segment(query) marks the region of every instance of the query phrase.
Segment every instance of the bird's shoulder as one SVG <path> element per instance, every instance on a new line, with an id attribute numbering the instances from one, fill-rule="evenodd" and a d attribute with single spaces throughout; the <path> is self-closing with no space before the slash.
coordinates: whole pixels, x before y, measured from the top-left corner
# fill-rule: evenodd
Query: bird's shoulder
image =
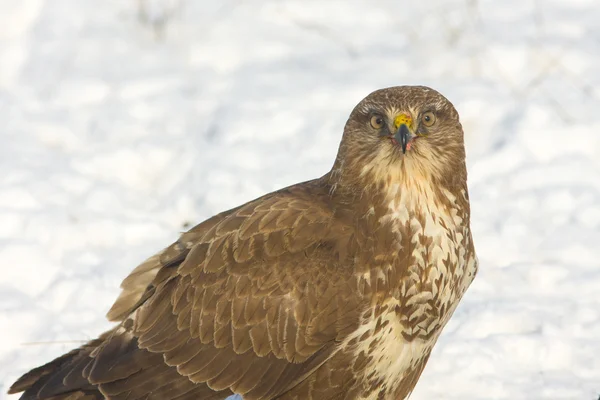
<path id="1" fill-rule="evenodd" d="M 106 316 L 111 320 L 120 322 L 151 296 L 158 285 L 176 275 L 209 275 L 204 278 L 222 277 L 235 273 L 256 273 L 257 267 L 267 271 L 272 269 L 281 272 L 284 264 L 292 262 L 298 265 L 297 271 L 302 270 L 304 274 L 336 274 L 345 272 L 344 261 L 351 258 L 356 248 L 352 225 L 336 211 L 337 206 L 329 194 L 329 189 L 322 178 L 298 184 L 270 193 L 237 207 L 218 214 L 200 223 L 181 235 L 175 242 L 139 265 L 121 283 L 122 292 Z M 327 268 L 321 269 L 321 264 L 327 264 Z"/>

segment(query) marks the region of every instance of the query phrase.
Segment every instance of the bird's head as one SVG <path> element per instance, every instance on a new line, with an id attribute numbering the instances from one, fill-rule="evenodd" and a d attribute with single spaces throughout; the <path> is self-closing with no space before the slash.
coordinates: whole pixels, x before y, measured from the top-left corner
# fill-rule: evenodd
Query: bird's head
<path id="1" fill-rule="evenodd" d="M 445 184 L 450 185 L 466 181 L 466 175 L 463 133 L 457 111 L 447 99 L 435 90 L 420 86 L 401 86 L 378 90 L 370 94 L 355 107 L 346 123 L 342 140 L 332 175 L 339 177 L 339 183 L 363 186 L 372 184 L 385 185 L 428 180 L 433 184 Z"/>

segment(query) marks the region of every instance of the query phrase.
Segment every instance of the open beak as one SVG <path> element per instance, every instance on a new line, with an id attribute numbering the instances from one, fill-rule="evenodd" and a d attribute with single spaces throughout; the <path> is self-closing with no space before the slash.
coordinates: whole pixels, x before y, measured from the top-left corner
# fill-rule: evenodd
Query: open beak
<path id="1" fill-rule="evenodd" d="M 407 125 L 403 123 L 401 123 L 394 137 L 394 138 L 398 144 L 399 143 L 401 146 L 403 154 L 406 154 L 407 147 L 409 143 L 412 139 L 413 138 Z"/>

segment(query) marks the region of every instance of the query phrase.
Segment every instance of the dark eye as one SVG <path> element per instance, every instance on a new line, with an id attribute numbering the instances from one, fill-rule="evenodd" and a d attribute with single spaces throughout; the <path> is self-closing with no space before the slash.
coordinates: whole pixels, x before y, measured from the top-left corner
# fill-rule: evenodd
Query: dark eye
<path id="1" fill-rule="evenodd" d="M 430 127 L 435 124 L 436 120 L 436 117 L 434 113 L 430 111 L 425 113 L 424 113 L 421 118 L 421 121 L 424 126 L 429 127 Z"/>
<path id="2" fill-rule="evenodd" d="M 371 117 L 370 122 L 371 126 L 375 129 L 379 129 L 383 128 L 384 124 L 384 119 L 381 115 L 375 114 Z"/>

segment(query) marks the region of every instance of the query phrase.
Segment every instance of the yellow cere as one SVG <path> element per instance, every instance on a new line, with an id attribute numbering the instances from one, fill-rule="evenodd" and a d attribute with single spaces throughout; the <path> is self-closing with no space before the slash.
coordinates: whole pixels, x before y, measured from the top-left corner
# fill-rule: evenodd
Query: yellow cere
<path id="1" fill-rule="evenodd" d="M 409 115 L 405 114 L 401 114 L 397 116 L 396 116 L 394 120 L 394 124 L 396 129 L 400 127 L 401 124 L 406 124 L 410 129 L 412 126 L 412 119 Z"/>

